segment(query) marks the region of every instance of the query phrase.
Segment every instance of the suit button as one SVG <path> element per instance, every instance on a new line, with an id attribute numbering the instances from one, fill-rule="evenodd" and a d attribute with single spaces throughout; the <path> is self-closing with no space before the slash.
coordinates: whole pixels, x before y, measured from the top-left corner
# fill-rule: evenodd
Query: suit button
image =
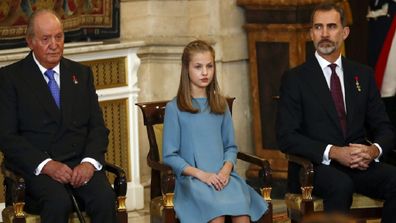
<path id="1" fill-rule="evenodd" d="M 77 125 L 79 123 L 76 121 L 72 121 L 73 126 L 74 125 Z"/>
<path id="2" fill-rule="evenodd" d="M 76 147 L 77 145 L 78 144 L 74 143 L 73 142 L 72 147 Z"/>

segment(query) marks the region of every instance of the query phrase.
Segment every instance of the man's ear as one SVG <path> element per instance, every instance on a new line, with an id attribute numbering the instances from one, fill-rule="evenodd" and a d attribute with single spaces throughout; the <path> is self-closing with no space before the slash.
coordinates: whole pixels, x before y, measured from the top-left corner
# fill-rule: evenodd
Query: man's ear
<path id="1" fill-rule="evenodd" d="M 25 39 L 27 44 L 30 49 L 32 49 L 32 46 L 33 42 L 32 44 L 33 38 L 31 37 L 26 37 Z"/>
<path id="2" fill-rule="evenodd" d="M 313 30 L 311 27 L 309 30 L 309 34 L 312 41 L 313 41 Z"/>
<path id="3" fill-rule="evenodd" d="M 348 37 L 350 32 L 350 28 L 347 26 L 346 25 L 343 29 L 343 40 L 344 40 Z"/>

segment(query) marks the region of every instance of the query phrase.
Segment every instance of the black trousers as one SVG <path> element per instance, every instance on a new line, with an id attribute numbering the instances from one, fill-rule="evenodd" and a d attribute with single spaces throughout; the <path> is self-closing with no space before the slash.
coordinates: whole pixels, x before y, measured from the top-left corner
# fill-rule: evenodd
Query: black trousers
<path id="1" fill-rule="evenodd" d="M 55 181 L 46 175 L 39 175 L 39 176 L 28 179 L 26 183 L 28 199 L 27 200 L 27 206 L 32 205 L 36 205 L 39 207 L 33 207 L 33 209 L 39 210 L 42 223 L 68 223 L 69 214 L 73 211 L 73 205 L 70 196 L 67 191 L 65 185 Z M 78 200 L 83 202 L 84 209 L 90 217 L 92 223 L 116 223 L 115 204 L 115 194 L 103 171 L 96 171 L 90 181 L 85 185 L 75 189 L 72 189 L 72 192 Z"/>
<path id="2" fill-rule="evenodd" d="M 347 213 L 352 203 L 352 197 L 354 192 L 373 198 L 385 200 L 383 209 L 382 220 L 383 223 L 392 223 L 396 222 L 396 214 L 394 213 L 396 209 L 396 167 L 383 163 L 379 163 L 373 162 L 368 169 L 363 171 L 347 168 L 335 162 L 328 166 L 326 165 L 319 165 L 315 167 L 314 189 L 313 193 L 324 199 L 324 208 L 326 212 L 342 212 Z"/>

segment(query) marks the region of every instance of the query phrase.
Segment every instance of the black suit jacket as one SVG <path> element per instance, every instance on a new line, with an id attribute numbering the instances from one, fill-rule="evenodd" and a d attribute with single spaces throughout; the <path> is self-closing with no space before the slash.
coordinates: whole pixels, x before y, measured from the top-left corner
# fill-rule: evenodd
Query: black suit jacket
<path id="1" fill-rule="evenodd" d="M 344 75 L 345 93 L 347 116 L 347 130 L 346 137 L 344 138 L 337 115 L 330 91 L 325 79 L 321 68 L 316 58 L 312 56 L 307 62 L 285 73 L 282 78 L 280 93 L 280 98 L 277 116 L 277 138 L 280 149 L 285 153 L 298 155 L 307 158 L 315 164 L 320 164 L 323 158 L 323 154 L 327 145 L 330 144 L 340 146 L 348 145 L 348 143 L 358 143 L 367 144 L 367 139 L 380 145 L 384 154 L 392 149 L 394 144 L 394 139 L 393 128 L 387 114 L 379 93 L 375 84 L 373 71 L 369 67 L 355 63 L 345 58 L 342 58 L 342 63 Z M 356 84 L 360 85 L 360 92 Z"/>
<path id="2" fill-rule="evenodd" d="M 108 130 L 105 125 L 93 83 L 92 71 L 88 67 L 64 58 L 60 61 L 60 87 L 61 109 L 57 108 L 44 78 L 30 53 L 27 57 L 20 61 L 0 69 L 0 147 L 5 157 L 6 166 L 21 173 L 26 177 L 33 176 L 34 171 L 41 162 L 47 158 L 63 162 L 72 167 L 76 165 L 85 157 L 90 157 L 103 164 L 108 142 Z"/>

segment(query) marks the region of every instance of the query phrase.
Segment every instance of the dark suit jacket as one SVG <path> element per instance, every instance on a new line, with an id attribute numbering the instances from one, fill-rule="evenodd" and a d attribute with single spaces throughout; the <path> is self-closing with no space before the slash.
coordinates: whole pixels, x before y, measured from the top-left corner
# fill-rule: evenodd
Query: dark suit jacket
<path id="1" fill-rule="evenodd" d="M 348 145 L 348 143 L 358 143 L 367 144 L 366 139 L 379 144 L 385 153 L 391 150 L 394 144 L 394 139 L 393 128 L 387 114 L 379 93 L 375 84 L 373 71 L 369 67 L 355 63 L 345 58 L 342 58 L 342 63 L 344 75 L 345 93 L 347 116 L 347 130 L 346 137 L 344 138 L 336 111 L 329 88 L 327 84 L 321 68 L 316 58 L 312 56 L 307 62 L 285 73 L 282 78 L 280 93 L 280 98 L 277 116 L 277 138 L 279 146 L 282 152 L 301 156 L 307 158 L 315 164 L 320 164 L 323 158 L 323 154 L 327 145 L 330 144 L 340 146 Z M 360 86 L 361 91 L 358 90 L 357 81 Z"/>
<path id="2" fill-rule="evenodd" d="M 32 52 L 27 57 L 20 61 L 0 69 L 0 147 L 5 157 L 6 166 L 21 173 L 26 177 L 33 176 L 34 171 L 41 162 L 47 158 L 51 158 L 65 163 L 72 167 L 76 165 L 85 157 L 90 157 L 103 164 L 108 142 L 108 130 L 105 126 L 101 110 L 99 106 L 93 83 L 92 71 L 88 67 L 64 58 L 60 61 L 60 76 L 61 84 L 60 88 L 61 106 L 60 111 L 56 106 L 45 80 L 42 74 L 33 59 Z"/>

